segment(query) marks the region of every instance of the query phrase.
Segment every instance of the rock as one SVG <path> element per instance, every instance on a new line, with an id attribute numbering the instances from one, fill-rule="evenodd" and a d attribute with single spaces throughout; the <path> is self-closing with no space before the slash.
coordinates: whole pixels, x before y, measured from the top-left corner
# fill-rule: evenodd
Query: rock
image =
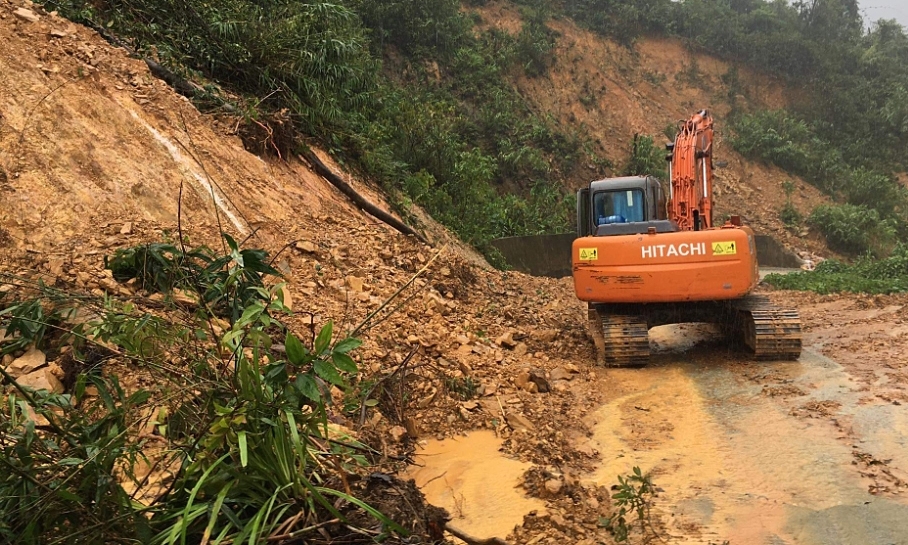
<path id="1" fill-rule="evenodd" d="M 525 389 L 530 380 L 530 376 L 528 371 L 525 370 L 518 373 L 514 376 L 514 383 L 517 388 L 521 389 Z"/>
<path id="2" fill-rule="evenodd" d="M 12 377 L 16 379 L 34 372 L 42 367 L 46 366 L 46 355 L 32 345 L 24 355 L 14 360 L 7 366 L 6 370 Z"/>
<path id="3" fill-rule="evenodd" d="M 535 426 L 531 421 L 524 416 L 518 413 L 512 413 L 507 416 L 508 423 L 512 429 L 517 430 L 522 429 L 531 432 L 535 432 Z"/>
<path id="4" fill-rule="evenodd" d="M 313 243 L 309 241 L 300 241 L 295 244 L 295 248 L 300 251 L 306 253 L 312 254 L 317 252 L 317 246 Z"/>
<path id="5" fill-rule="evenodd" d="M 347 285 L 352 291 L 357 292 L 363 292 L 365 287 L 363 279 L 356 276 L 351 275 L 346 277 L 346 281 Z"/>
<path id="6" fill-rule="evenodd" d="M 559 330 L 549 329 L 544 329 L 542 330 L 536 330 L 531 333 L 531 337 L 535 340 L 545 343 L 553 342 L 559 335 Z"/>
<path id="7" fill-rule="evenodd" d="M 545 375 L 545 371 L 538 369 L 532 369 L 529 373 L 529 377 L 531 382 L 535 383 L 538 388 L 538 392 L 546 393 L 550 391 L 550 386 L 547 380 Z"/>
<path id="8" fill-rule="evenodd" d="M 65 372 L 58 364 L 54 363 L 50 363 L 47 367 L 48 371 L 57 378 L 62 381 L 65 376 Z"/>
<path id="9" fill-rule="evenodd" d="M 558 514 L 551 514 L 550 520 L 554 527 L 564 532 L 570 530 L 570 527 L 562 516 Z"/>
<path id="10" fill-rule="evenodd" d="M 573 374 L 569 371 L 563 367 L 558 367 L 551 371 L 549 376 L 550 380 L 554 381 L 561 380 L 572 380 Z"/>
<path id="11" fill-rule="evenodd" d="M 469 411 L 471 411 L 475 410 L 479 407 L 479 403 L 475 401 L 466 401 L 461 404 L 461 407 Z"/>
<path id="12" fill-rule="evenodd" d="M 46 390 L 58 394 L 63 393 L 64 387 L 57 377 L 47 368 L 42 368 L 16 379 L 21 386 L 37 390 Z"/>
<path id="13" fill-rule="evenodd" d="M 513 338 L 514 330 L 510 330 L 505 333 L 499 337 L 495 341 L 498 345 L 508 349 L 512 349 L 517 346 L 517 342 Z"/>
<path id="14" fill-rule="evenodd" d="M 125 222 L 120 230 L 120 234 L 123 235 L 128 235 L 132 233 L 132 230 L 133 226 L 131 222 Z"/>
<path id="15" fill-rule="evenodd" d="M 551 495 L 556 495 L 562 490 L 563 486 L 563 482 L 559 479 L 550 479 L 545 481 L 544 485 L 547 493 Z"/>
<path id="16" fill-rule="evenodd" d="M 292 313 L 293 310 L 293 298 L 289 289 L 287 285 L 281 287 L 283 303 Z"/>
<path id="17" fill-rule="evenodd" d="M 14 16 L 21 20 L 31 23 L 35 23 L 39 21 L 41 17 L 31 10 L 24 8 L 18 8 L 13 12 Z"/>
<path id="18" fill-rule="evenodd" d="M 520 341 L 514 348 L 514 355 L 518 357 L 524 356 L 528 352 L 528 348 L 526 344 Z"/>
<path id="19" fill-rule="evenodd" d="M 539 388 L 536 382 L 530 381 L 522 388 L 529 393 L 534 394 L 539 393 Z"/>
<path id="20" fill-rule="evenodd" d="M 58 29 L 54 29 L 50 31 L 50 36 L 52 37 L 59 38 L 63 38 L 67 36 L 68 34 L 64 31 Z"/>
<path id="21" fill-rule="evenodd" d="M 389 433 L 393 441 L 399 443 L 407 437 L 408 433 L 404 427 L 400 426 L 394 426 L 389 429 Z"/>

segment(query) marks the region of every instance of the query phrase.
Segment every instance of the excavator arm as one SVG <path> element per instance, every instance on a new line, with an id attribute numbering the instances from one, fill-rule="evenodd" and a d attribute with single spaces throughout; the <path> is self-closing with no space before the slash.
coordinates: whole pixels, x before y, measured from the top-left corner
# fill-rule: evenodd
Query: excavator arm
<path id="1" fill-rule="evenodd" d="M 713 227 L 712 212 L 712 162 L 713 140 L 713 119 L 706 110 L 702 110 L 686 121 L 681 123 L 674 143 L 667 146 L 671 152 L 670 158 L 670 187 L 669 218 L 676 222 L 682 231 L 708 229 Z"/>

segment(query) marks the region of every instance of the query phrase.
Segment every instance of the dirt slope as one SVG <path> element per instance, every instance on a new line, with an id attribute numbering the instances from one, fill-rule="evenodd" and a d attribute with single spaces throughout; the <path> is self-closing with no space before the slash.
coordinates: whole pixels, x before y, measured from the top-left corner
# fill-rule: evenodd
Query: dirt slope
<path id="1" fill-rule="evenodd" d="M 792 178 L 798 185 L 792 199 L 797 209 L 806 215 L 818 204 L 827 200 L 816 188 L 774 167 L 745 160 L 725 141 L 725 118 L 728 114 L 727 87 L 720 79 L 732 67 L 729 63 L 707 55 L 691 52 L 677 39 L 641 38 L 632 50 L 580 28 L 569 19 L 553 19 L 547 25 L 558 34 L 554 64 L 547 75 L 533 78 L 521 77 L 517 80 L 518 89 L 534 103 L 538 112 L 550 115 L 564 126 L 582 126 L 592 135 L 598 146 L 596 152 L 620 166 L 627 159 L 635 132 L 653 136 L 658 144 L 667 141 L 664 130 L 703 108 L 711 110 L 715 116 L 717 134 L 715 160 L 727 166 L 715 170 L 717 215 L 739 214 L 759 233 L 773 235 L 785 244 L 799 250 L 822 251 L 825 246 L 821 238 L 808 232 L 790 233 L 779 220 L 779 211 L 786 201 L 781 182 Z M 787 104 L 786 88 L 769 76 L 738 67 L 744 94 L 737 97 L 740 103 L 753 108 L 781 108 Z M 515 35 L 522 25 L 519 7 L 512 3 L 497 1 L 476 9 L 485 28 L 497 28 Z M 597 175 L 595 167 L 591 165 L 574 177 L 579 186 Z"/>

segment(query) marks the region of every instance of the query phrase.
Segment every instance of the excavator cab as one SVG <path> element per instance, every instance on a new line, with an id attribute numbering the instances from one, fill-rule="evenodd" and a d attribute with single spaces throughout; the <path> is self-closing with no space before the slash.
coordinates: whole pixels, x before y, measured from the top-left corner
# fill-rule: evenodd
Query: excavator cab
<path id="1" fill-rule="evenodd" d="M 667 218 L 666 202 L 662 185 L 658 179 L 650 176 L 644 177 L 627 177 L 601 180 L 592 182 L 589 187 L 579 190 L 577 197 L 577 231 L 579 237 L 636 234 L 648 233 L 651 227 L 658 232 L 670 232 L 678 230 L 678 226 Z"/>

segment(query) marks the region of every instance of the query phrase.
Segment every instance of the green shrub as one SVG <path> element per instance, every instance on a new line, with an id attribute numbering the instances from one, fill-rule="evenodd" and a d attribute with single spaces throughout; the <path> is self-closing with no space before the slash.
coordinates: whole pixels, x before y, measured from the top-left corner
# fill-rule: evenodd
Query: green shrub
<path id="1" fill-rule="evenodd" d="M 896 241 L 896 231 L 892 221 L 881 219 L 877 211 L 865 207 L 845 204 L 843 205 L 820 205 L 812 212 L 807 221 L 824 235 L 830 248 L 849 255 L 856 255 L 871 253 L 879 257 L 885 255 Z"/>
<path id="2" fill-rule="evenodd" d="M 780 218 L 786 226 L 790 228 L 797 227 L 803 219 L 802 215 L 793 204 L 791 197 L 795 189 L 794 182 L 787 180 L 782 183 L 782 188 L 786 195 L 786 202 L 780 212 Z"/>
<path id="3" fill-rule="evenodd" d="M 74 395 L 56 395 L 43 390 L 34 393 L 20 389 L 8 396 L 0 408 L 0 521 L 0 536 L 5 542 L 46 543 L 58 538 L 67 543 L 112 543 L 125 538 L 147 542 L 153 534 L 147 519 L 125 491 L 116 472 L 127 467 L 125 478 L 135 478 L 132 469 L 141 457 L 142 445 L 129 433 L 132 423 L 130 413 L 149 399 L 146 391 L 127 396 L 115 377 L 83 376 L 76 386 Z M 89 398 L 84 393 L 89 385 L 96 389 L 98 396 Z M 38 418 L 44 419 L 48 424 L 37 429 Z M 13 379 L 0 369 L 0 373 L 12 384 Z"/>
<path id="4" fill-rule="evenodd" d="M 801 271 L 785 275 L 777 274 L 766 275 L 765 281 L 778 288 L 808 291 L 812 291 L 822 294 L 845 292 L 876 294 L 884 294 L 908 291 L 908 245 L 898 245 L 890 256 L 884 259 L 865 257 L 850 265 L 834 260 L 823 261 L 812 271 Z"/>
<path id="5" fill-rule="evenodd" d="M 628 176 L 635 175 L 639 176 L 650 175 L 664 180 L 667 176 L 665 154 L 661 149 L 654 144 L 654 139 L 652 136 L 635 134 L 632 146 L 631 155 L 627 163 L 623 169 L 623 173 Z"/>
<path id="6" fill-rule="evenodd" d="M 194 248 L 186 252 L 170 244 L 155 243 L 117 250 L 112 258 L 104 260 L 106 267 L 111 270 L 115 280 L 123 283 L 136 278 L 138 287 L 153 292 L 169 292 L 176 288 L 193 291 L 199 295 L 201 301 L 219 314 L 235 321 L 249 304 L 262 298 L 263 275 L 281 276 L 279 272 L 266 262 L 267 253 L 258 249 L 240 249 L 236 241 L 225 233 L 223 237 L 230 253 L 220 257 L 207 247 Z"/>
<path id="7" fill-rule="evenodd" d="M 803 220 L 803 216 L 791 202 L 787 202 L 780 211 L 779 215 L 780 219 L 786 227 L 793 228 L 798 227 Z"/>

